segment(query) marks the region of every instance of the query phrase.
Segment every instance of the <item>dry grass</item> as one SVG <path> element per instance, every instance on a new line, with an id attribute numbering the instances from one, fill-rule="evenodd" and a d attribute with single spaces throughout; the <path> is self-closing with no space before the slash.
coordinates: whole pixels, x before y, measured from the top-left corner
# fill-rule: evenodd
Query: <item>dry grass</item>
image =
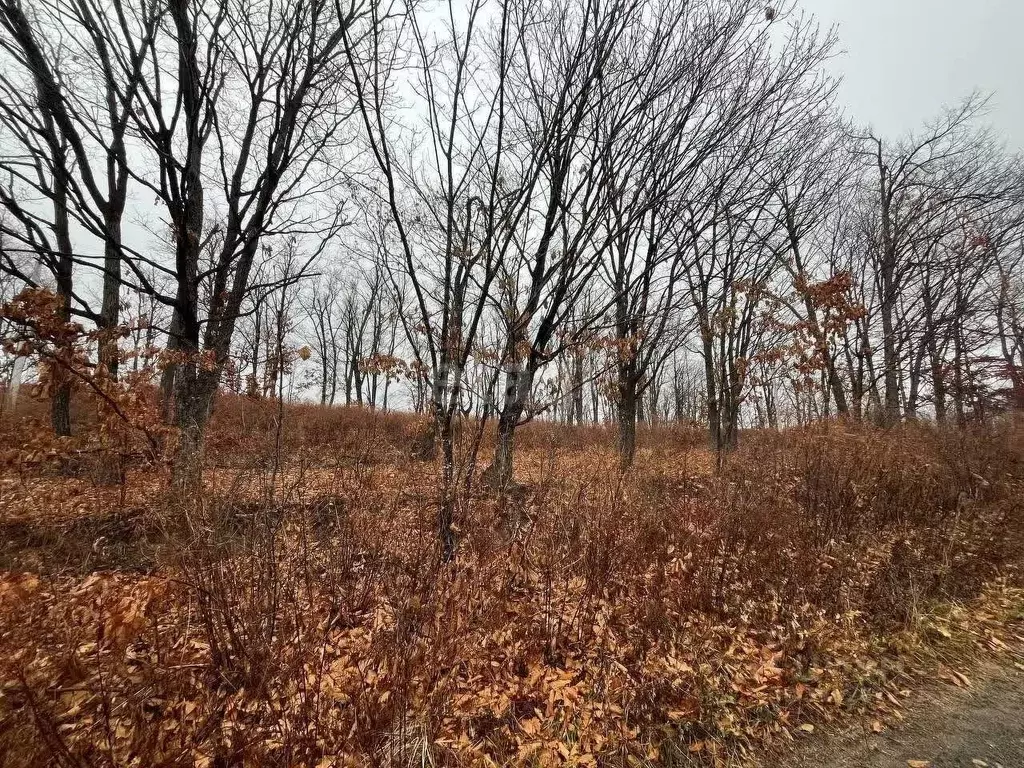
<path id="1" fill-rule="evenodd" d="M 1009 422 L 952 433 L 917 426 L 886 433 L 836 425 L 800 432 L 749 435 L 719 471 L 694 432 L 657 429 L 644 434 L 636 468 L 620 477 L 611 430 L 531 424 L 520 439 L 516 492 L 502 497 L 474 491 L 459 496 L 457 562 L 441 566 L 435 545 L 436 469 L 407 457 L 420 425 L 413 417 L 348 409 L 288 408 L 277 446 L 276 407 L 238 399 L 222 402 L 211 436 L 207 490 L 199 500 L 171 500 L 161 466 L 130 467 L 124 486 L 91 483 L 88 463 L 69 466 L 68 454 L 87 455 L 88 440 L 48 447 L 29 420 L 3 428 L 11 449 L 0 484 L 0 521 L 5 547 L 0 597 L 0 647 L 4 685 L 0 699 L 0 765 L 547 765 L 727 764 L 760 749 L 786 745 L 805 724 L 862 710 L 883 719 L 898 705 L 878 694 L 897 685 L 924 648 L 995 647 L 1012 640 L 1023 607 L 1016 571 L 1023 541 L 1024 430 Z"/>

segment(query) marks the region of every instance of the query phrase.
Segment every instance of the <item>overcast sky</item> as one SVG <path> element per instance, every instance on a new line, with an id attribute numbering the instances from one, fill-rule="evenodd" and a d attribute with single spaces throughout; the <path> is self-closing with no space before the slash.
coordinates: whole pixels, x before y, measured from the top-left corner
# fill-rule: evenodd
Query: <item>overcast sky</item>
<path id="1" fill-rule="evenodd" d="M 831 65 L 845 80 L 839 95 L 850 117 L 892 136 L 909 130 L 937 113 L 943 104 L 954 104 L 975 89 L 993 93 L 988 121 L 1005 135 L 1013 148 L 1024 150 L 1024 0 L 802 0 L 802 6 L 816 15 L 824 26 L 838 25 L 841 54 Z"/>

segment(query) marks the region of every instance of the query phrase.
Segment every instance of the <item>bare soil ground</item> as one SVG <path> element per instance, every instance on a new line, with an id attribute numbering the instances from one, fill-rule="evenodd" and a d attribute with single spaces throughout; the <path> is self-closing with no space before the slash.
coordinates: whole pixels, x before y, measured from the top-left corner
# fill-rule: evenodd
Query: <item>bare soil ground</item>
<path id="1" fill-rule="evenodd" d="M 986 661 L 976 669 L 970 679 L 970 686 L 958 687 L 937 681 L 913 693 L 902 725 L 874 734 L 867 724 L 853 726 L 841 731 L 811 736 L 792 754 L 771 764 L 766 768 L 883 768 L 912 766 L 918 768 L 1024 768 L 1024 655 L 998 661 Z"/>

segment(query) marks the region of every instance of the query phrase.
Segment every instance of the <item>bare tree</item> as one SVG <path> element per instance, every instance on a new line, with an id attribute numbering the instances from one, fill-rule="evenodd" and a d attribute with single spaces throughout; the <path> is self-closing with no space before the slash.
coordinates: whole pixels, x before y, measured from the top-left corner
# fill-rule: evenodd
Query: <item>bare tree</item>
<path id="1" fill-rule="evenodd" d="M 844 201 L 844 187 L 849 185 L 853 167 L 853 157 L 844 126 L 835 118 L 833 104 L 825 100 L 788 139 L 785 151 L 779 153 L 772 188 L 788 247 L 782 254 L 781 265 L 791 278 L 796 300 L 786 303 L 802 329 L 809 335 L 816 364 L 821 366 L 827 382 L 826 402 L 830 394 L 839 416 L 849 416 L 849 403 L 836 361 L 836 350 L 833 344 L 834 329 L 829 326 L 816 299 L 822 287 L 839 273 L 832 271 L 830 230 L 835 231 L 832 222 L 839 214 L 839 207 Z"/>
<path id="2" fill-rule="evenodd" d="M 976 94 L 956 108 L 947 110 L 921 133 L 892 144 L 869 132 L 857 137 L 860 146 L 859 153 L 874 171 L 870 184 L 872 209 L 870 251 L 878 293 L 883 355 L 884 409 L 882 419 L 885 424 L 894 424 L 901 417 L 900 330 L 899 302 L 903 291 L 915 277 L 922 253 L 936 236 L 936 228 L 949 221 L 950 210 L 968 211 L 997 196 L 998 179 L 992 176 L 992 138 L 974 125 L 986 102 Z"/>
<path id="3" fill-rule="evenodd" d="M 129 157 L 133 115 L 138 108 L 147 55 L 158 34 L 162 12 L 156 4 L 130 8 L 89 0 L 50 0 L 33 4 L 30 11 L 18 0 L 0 2 L 0 46 L 13 65 L 0 79 L 0 119 L 19 149 L 0 164 L 14 182 L 0 200 L 21 224 L 21 240 L 42 258 L 99 268 L 103 280 L 102 301 L 98 312 L 89 308 L 79 297 L 72 309 L 108 332 L 100 335 L 100 359 L 115 377 L 118 365 L 117 341 L 122 282 L 122 264 L 130 249 L 122 238 L 122 226 L 129 195 Z M 26 195 L 51 202 L 52 212 L 24 202 Z M 88 244 L 72 247 L 72 226 Z M 69 268 L 61 268 L 59 281 L 67 288 Z"/>
<path id="4" fill-rule="evenodd" d="M 173 349 L 174 411 L 179 434 L 174 480 L 183 487 L 194 485 L 201 472 L 203 434 L 246 296 L 254 290 L 253 265 L 266 239 L 294 235 L 318 239 L 315 256 L 341 224 L 339 200 L 329 198 L 345 178 L 342 167 L 326 163 L 348 139 L 344 127 L 351 113 L 342 42 L 363 35 L 365 8 L 356 2 L 345 6 L 333 0 L 291 0 L 257 9 L 236 0 L 175 0 L 158 4 L 63 2 L 43 3 L 44 12 L 29 18 L 20 2 L 3 3 L 4 46 L 34 77 L 43 120 L 54 121 L 46 176 L 66 177 L 67 198 L 68 217 L 106 244 L 104 274 L 152 296 L 172 310 L 169 347 Z M 163 209 L 175 250 L 169 264 L 121 242 L 118 228 L 130 184 L 155 198 Z M 94 66 L 70 94 L 63 80 L 75 71 L 55 62 L 49 35 L 56 28 L 88 47 Z M 89 131 L 90 105 L 104 106 L 103 131 Z M 154 269 L 174 282 L 171 293 L 149 278 Z M 103 313 L 118 302 L 106 291 L 99 323 L 108 322 Z M 219 205 L 218 226 L 209 232 L 204 225 Z M 216 250 L 205 264 L 203 253 L 216 235 Z M 35 214 L 22 218 L 42 230 Z M 107 170 L 101 177 L 92 170 L 97 163 Z M 51 253 L 73 252 L 57 246 Z M 55 148 L 68 153 L 65 162 Z"/>
<path id="5" fill-rule="evenodd" d="M 643 3 L 627 0 L 601 5 L 552 2 L 546 16 L 527 16 L 518 23 L 527 30 L 526 44 L 536 53 L 514 72 L 516 116 L 530 140 L 527 146 L 541 173 L 530 189 L 532 215 L 525 218 L 513 257 L 504 264 L 502 307 L 506 328 L 502 362 L 505 372 L 505 385 L 498 417 L 494 458 L 485 475 L 494 486 L 505 487 L 512 480 L 515 430 L 538 411 L 526 407 L 536 384 L 538 371 L 560 354 L 559 329 L 574 313 L 574 305 L 598 270 L 611 233 L 601 231 L 610 198 L 609 165 L 600 161 L 610 139 L 602 136 L 602 112 L 611 108 L 612 99 L 621 94 L 626 105 L 609 129 L 623 129 L 659 95 L 657 88 L 636 88 L 638 77 L 627 54 L 634 25 L 642 25 Z M 632 210 L 629 223 L 640 218 L 642 211 Z M 652 76 L 649 67 L 639 77 Z"/>
<path id="6" fill-rule="evenodd" d="M 777 65 L 768 52 L 769 27 L 758 3 L 685 3 L 660 6 L 664 30 L 646 24 L 644 44 L 627 46 L 625 50 L 652 50 L 651 58 L 637 60 L 632 91 L 629 83 L 617 88 L 617 102 L 629 103 L 635 121 L 614 124 L 622 109 L 611 105 L 608 135 L 614 137 L 601 158 L 617 181 L 611 196 L 612 243 L 606 262 L 606 281 L 614 297 L 614 324 L 618 355 L 617 370 L 619 445 L 623 469 L 631 464 L 635 448 L 635 427 L 643 395 L 667 357 L 678 347 L 687 323 L 680 317 L 685 291 L 678 290 L 693 250 L 687 246 L 687 217 L 721 193 L 721 179 L 707 173 L 713 158 L 730 157 L 741 165 L 751 156 L 750 134 L 744 134 L 753 123 L 763 132 L 755 139 L 769 142 L 786 131 L 785 126 L 757 122 L 762 113 L 778 110 L 802 80 L 807 79 L 810 93 L 799 98 L 806 108 L 814 98 L 826 100 L 831 89 L 827 82 L 814 83 L 814 68 L 827 54 L 832 38 L 816 41 L 813 27 L 800 18 Z M 642 195 L 625 196 L 629 184 L 635 187 L 639 176 L 646 187 Z M 635 92 L 637 83 L 653 92 L 654 99 Z M 785 19 L 792 11 L 783 7 L 774 19 Z M 678 338 L 667 344 L 669 334 Z M 728 173 L 728 164 L 718 166 Z"/>
<path id="7" fill-rule="evenodd" d="M 176 482 L 187 486 L 195 482 L 201 469 L 203 436 L 222 371 L 228 360 L 232 336 L 246 295 L 262 287 L 251 280 L 255 259 L 267 237 L 300 235 L 313 239 L 306 262 L 316 257 L 341 223 L 340 210 L 311 205 L 310 196 L 333 192 L 344 178 L 326 160 L 344 140 L 348 79 L 342 66 L 343 39 L 354 32 L 365 11 L 361 5 L 342 6 L 321 0 L 288 2 L 268 7 L 265 16 L 230 0 L 201 4 L 182 0 L 167 5 L 167 22 L 174 30 L 175 45 L 169 52 L 154 44 L 149 53 L 151 68 L 142 84 L 142 106 L 135 115 L 135 129 L 157 160 L 157 175 L 134 173 L 136 181 L 153 192 L 166 208 L 175 243 L 173 274 L 176 283 L 174 295 L 160 297 L 173 308 L 178 363 L 174 387 L 179 446 L 175 464 Z M 214 190 L 225 206 L 222 231 L 205 232 L 207 181 L 216 179 Z M 209 267 L 200 270 L 202 247 L 214 232 L 222 239 Z M 211 301 L 205 317 L 201 316 L 200 291 L 206 283 Z"/>
<path id="8" fill-rule="evenodd" d="M 332 271 L 319 280 L 311 281 L 306 298 L 306 317 L 312 333 L 312 345 L 315 359 L 319 365 L 320 402 L 324 405 L 335 403 L 339 378 L 345 369 L 344 352 L 341 335 L 343 324 L 341 312 L 342 283 L 344 279 L 340 273 Z"/>
<path id="9" fill-rule="evenodd" d="M 404 332 L 415 357 L 415 369 L 429 377 L 431 426 L 422 453 L 430 456 L 439 443 L 443 454 L 438 526 L 443 558 L 452 558 L 456 546 L 452 526 L 455 486 L 454 425 L 461 408 L 465 369 L 475 346 L 493 283 L 527 208 L 530 190 L 537 184 L 542 163 L 528 156 L 523 166 L 509 163 L 510 147 L 525 138 L 515 133 L 510 119 L 508 76 L 513 61 L 523 56 L 525 18 L 514 19 L 515 2 L 502 2 L 490 24 L 485 19 L 483 0 L 472 0 L 464 7 L 447 3 L 444 36 L 438 39 L 426 33 L 423 10 L 411 4 L 372 11 L 377 17 L 390 19 L 360 45 L 351 40 L 348 49 L 350 69 L 358 88 L 360 108 L 370 149 L 380 172 L 379 197 L 387 217 L 373 216 L 373 236 L 395 293 L 407 285 L 411 296 L 409 313 L 401 312 Z M 398 122 L 393 101 L 396 90 L 407 85 L 415 95 L 424 122 L 422 135 Z M 413 82 L 401 81 L 401 72 L 415 71 Z"/>

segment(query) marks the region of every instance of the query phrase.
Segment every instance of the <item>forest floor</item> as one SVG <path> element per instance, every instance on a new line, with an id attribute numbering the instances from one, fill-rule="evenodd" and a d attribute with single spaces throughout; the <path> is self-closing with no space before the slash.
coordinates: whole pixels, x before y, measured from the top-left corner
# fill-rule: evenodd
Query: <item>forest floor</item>
<path id="1" fill-rule="evenodd" d="M 947 432 L 918 426 L 884 432 L 867 426 L 838 424 L 803 430 L 745 433 L 739 448 L 718 466 L 701 433 L 667 427 L 644 429 L 635 467 L 620 473 L 613 429 L 534 424 L 517 437 L 516 486 L 504 492 L 461 482 L 455 516 L 456 562 L 441 561 L 436 544 L 439 466 L 408 456 L 420 425 L 411 416 L 292 406 L 278 431 L 274 404 L 226 399 L 210 432 L 202 492 L 182 498 L 169 488 L 166 462 L 142 460 L 133 443 L 111 445 L 106 433 L 80 423 L 74 440 L 51 439 L 41 419 L 0 424 L 0 677 L 0 768 L 47 766 L 307 766 L 311 768 L 528 766 L 532 768 L 735 768 L 770 754 L 782 766 L 1024 767 L 1024 565 L 1024 422 Z M 458 454 L 469 467 L 468 440 Z"/>
<path id="2" fill-rule="evenodd" d="M 811 736 L 790 755 L 769 764 L 764 768 L 808 768 L 824 766 L 835 768 L 887 768 L 892 767 L 943 768 L 1019 768 L 1024 765 L 1024 653 L 1019 652 L 998 660 L 988 659 L 978 665 L 970 678 L 955 679 L 957 684 L 941 680 L 933 681 L 910 695 L 903 723 L 874 732 L 867 721 Z"/>

